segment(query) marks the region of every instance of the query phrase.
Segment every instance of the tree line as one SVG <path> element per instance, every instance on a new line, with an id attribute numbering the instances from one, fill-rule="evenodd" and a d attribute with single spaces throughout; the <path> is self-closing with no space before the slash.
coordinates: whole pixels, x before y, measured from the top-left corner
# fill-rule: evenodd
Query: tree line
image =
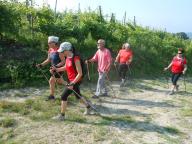
<path id="1" fill-rule="evenodd" d="M 105 18 L 102 13 L 101 8 L 95 11 L 91 10 L 83 12 L 80 11 L 76 12 L 70 11 L 58 12 L 55 14 L 53 10 L 46 6 L 46 7 L 37 8 L 30 6 L 25 3 L 2 1 L 0 1 L 0 64 L 0 83 L 5 83 L 7 80 L 15 86 L 22 86 L 28 84 L 33 81 L 38 81 L 44 78 L 41 75 L 34 67 L 34 63 L 41 61 L 47 57 L 47 37 L 54 34 L 60 38 L 60 42 L 69 41 L 79 50 L 85 59 L 89 57 L 95 53 L 97 40 L 101 38 L 106 40 L 106 47 L 110 48 L 113 52 L 113 56 L 114 58 L 124 42 L 130 43 L 134 53 L 134 59 L 131 67 L 135 77 L 150 76 L 158 76 L 162 74 L 163 67 L 167 65 L 171 60 L 171 58 L 177 53 L 177 48 L 182 47 L 185 51 L 185 56 L 189 59 L 192 53 L 192 42 L 183 32 L 175 34 L 169 33 L 164 30 L 159 30 L 141 26 L 131 21 L 122 23 L 117 20 L 113 14 L 112 14 L 110 19 Z M 189 67 L 188 74 L 192 72 Z M 110 74 L 115 76 L 115 71 Z M 188 65 L 192 64 L 189 60 Z M 91 70 L 93 73 L 94 69 Z"/>

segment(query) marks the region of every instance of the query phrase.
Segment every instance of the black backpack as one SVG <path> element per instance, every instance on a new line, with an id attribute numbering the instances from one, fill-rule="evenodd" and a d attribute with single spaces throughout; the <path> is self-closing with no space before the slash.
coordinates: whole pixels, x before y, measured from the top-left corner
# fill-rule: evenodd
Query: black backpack
<path id="1" fill-rule="evenodd" d="M 77 72 L 74 60 L 74 57 L 77 56 L 80 58 L 80 62 L 82 70 L 82 78 L 84 78 L 87 73 L 87 70 L 85 62 L 80 55 L 79 52 L 76 52 L 74 46 L 72 49 L 73 54 L 74 54 L 72 58 L 72 63 L 73 67 Z"/>

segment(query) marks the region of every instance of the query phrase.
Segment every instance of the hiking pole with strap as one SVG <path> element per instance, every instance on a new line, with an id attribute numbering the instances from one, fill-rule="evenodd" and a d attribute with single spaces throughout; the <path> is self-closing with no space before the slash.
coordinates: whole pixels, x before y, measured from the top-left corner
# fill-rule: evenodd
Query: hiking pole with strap
<path id="1" fill-rule="evenodd" d="M 183 74 L 184 76 L 184 80 L 185 92 L 187 92 L 186 87 L 186 83 L 185 74 Z"/>
<path id="2" fill-rule="evenodd" d="M 88 100 L 87 99 L 79 94 L 74 89 L 70 89 L 71 90 L 82 100 L 83 100 L 84 103 L 91 107 L 97 114 L 101 115 L 95 107 L 91 102 L 90 100 Z M 64 86 L 70 86 L 70 84 L 68 84 Z M 69 88 L 68 88 L 69 89 Z"/>
<path id="3" fill-rule="evenodd" d="M 49 84 L 49 80 L 41 68 L 42 67 L 37 67 L 42 74 L 46 79 L 48 82 Z"/>
<path id="4" fill-rule="evenodd" d="M 131 77 L 132 75 L 132 74 L 129 64 L 127 64 L 130 75 Z"/>
<path id="5" fill-rule="evenodd" d="M 114 95 L 115 98 L 116 96 L 115 92 L 113 88 L 110 84 L 108 85 L 112 91 Z M 106 77 L 109 82 L 112 83 L 110 80 L 108 75 L 106 73 Z"/>
<path id="6" fill-rule="evenodd" d="M 117 64 L 119 63 L 115 62 L 114 64 L 116 72 L 119 74 L 119 69 L 118 71 Z"/>
<path id="7" fill-rule="evenodd" d="M 127 64 L 128 70 L 129 72 L 130 82 L 132 82 L 131 76 L 132 78 L 132 72 L 130 68 L 129 64 Z M 133 83 L 131 83 L 131 84 L 132 84 Z"/>
<path id="8" fill-rule="evenodd" d="M 165 78 L 167 83 L 167 87 L 169 89 L 169 79 L 168 76 L 166 75 L 166 73 L 165 73 Z M 164 71 L 165 72 L 165 71 Z"/>
<path id="9" fill-rule="evenodd" d="M 88 79 L 90 82 L 90 74 L 89 69 L 89 65 L 90 64 L 86 63 L 87 69 L 87 73 Z"/>

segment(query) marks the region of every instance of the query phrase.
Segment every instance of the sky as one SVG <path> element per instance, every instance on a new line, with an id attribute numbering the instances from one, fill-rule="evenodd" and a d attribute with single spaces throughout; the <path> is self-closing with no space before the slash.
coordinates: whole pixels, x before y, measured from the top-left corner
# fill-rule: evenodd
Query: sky
<path id="1" fill-rule="evenodd" d="M 80 3 L 81 12 L 82 11 L 88 10 L 89 6 L 91 10 L 95 10 L 98 9 L 98 6 L 101 6 L 104 15 L 111 15 L 113 12 L 119 21 L 122 21 L 125 13 L 126 11 L 126 17 L 127 21 L 129 20 L 133 21 L 135 15 L 136 21 L 136 23 L 142 26 L 148 26 L 152 28 L 163 30 L 174 33 L 181 32 L 192 32 L 192 0 L 57 0 L 57 10 L 61 12 L 67 9 L 73 11 L 77 11 Z M 51 8 L 54 9 L 55 7 L 55 2 L 56 0 L 45 0 L 43 1 L 47 1 Z M 35 1 L 38 5 L 42 5 L 42 0 L 35 0 Z"/>

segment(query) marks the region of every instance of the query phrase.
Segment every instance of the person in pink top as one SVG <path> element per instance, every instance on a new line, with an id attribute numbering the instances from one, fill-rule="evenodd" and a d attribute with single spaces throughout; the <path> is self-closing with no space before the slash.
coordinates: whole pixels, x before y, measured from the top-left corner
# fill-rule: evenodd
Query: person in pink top
<path id="1" fill-rule="evenodd" d="M 94 56 L 90 59 L 85 61 L 86 63 L 91 62 L 98 62 L 98 70 L 99 76 L 97 84 L 97 86 L 95 94 L 92 98 L 99 98 L 99 96 L 108 96 L 107 91 L 105 84 L 105 80 L 108 72 L 110 71 L 110 67 L 112 62 L 112 59 L 110 51 L 106 48 L 105 47 L 105 40 L 101 39 L 99 39 L 97 43 L 97 47 L 98 49 Z"/>

